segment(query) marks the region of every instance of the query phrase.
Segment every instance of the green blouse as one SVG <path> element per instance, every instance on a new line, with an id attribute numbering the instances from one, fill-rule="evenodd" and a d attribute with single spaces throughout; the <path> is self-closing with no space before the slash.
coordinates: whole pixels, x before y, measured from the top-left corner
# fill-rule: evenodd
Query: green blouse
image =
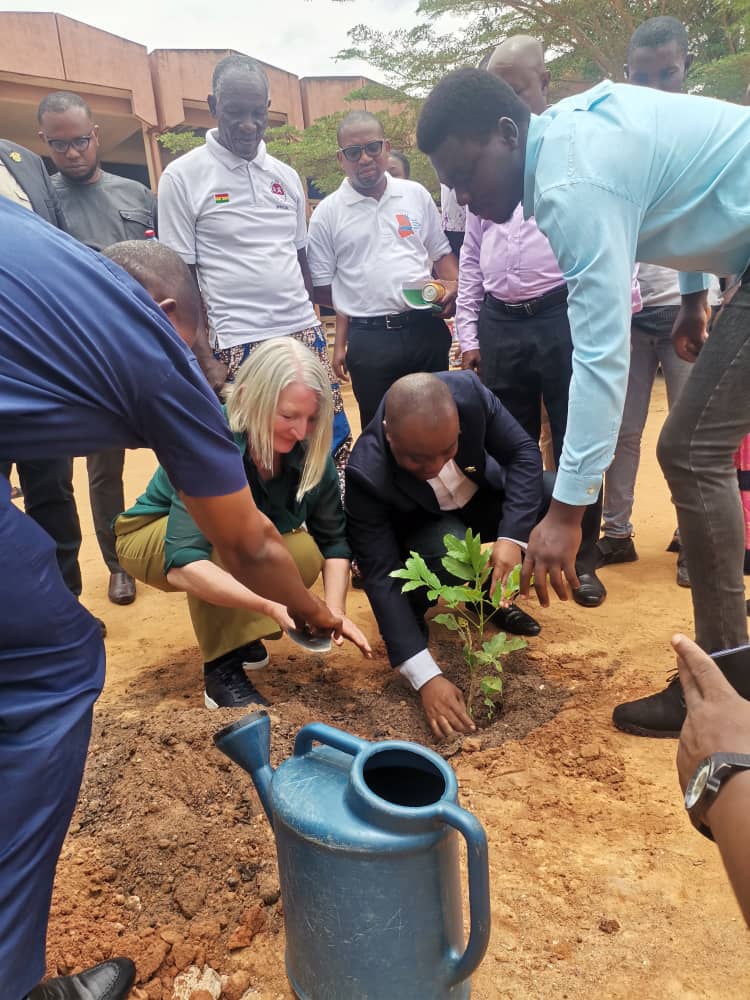
<path id="1" fill-rule="evenodd" d="M 283 457 L 281 473 L 270 481 L 261 479 L 247 449 L 247 440 L 244 434 L 234 434 L 234 440 L 242 454 L 249 486 L 258 509 L 270 519 L 282 535 L 304 527 L 317 544 L 324 558 L 352 558 L 346 538 L 345 517 L 340 495 L 337 471 L 332 458 L 328 456 L 321 481 L 298 501 L 296 495 L 305 458 L 305 446 L 299 442 L 291 452 Z M 161 465 L 135 504 L 121 515 L 120 519 L 168 517 L 165 544 L 165 572 L 210 557 L 212 546 L 192 519 L 181 498 L 173 488 Z M 120 534 L 128 531 L 121 519 L 118 528 Z"/>

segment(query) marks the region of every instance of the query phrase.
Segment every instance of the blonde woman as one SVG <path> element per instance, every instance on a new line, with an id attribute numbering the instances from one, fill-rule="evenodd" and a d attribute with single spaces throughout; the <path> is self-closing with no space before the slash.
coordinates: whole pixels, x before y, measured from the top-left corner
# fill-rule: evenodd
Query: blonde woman
<path id="1" fill-rule="evenodd" d="M 249 486 L 258 509 L 275 524 L 309 588 L 321 574 L 327 603 L 344 617 L 342 633 L 370 657 L 370 646 L 360 630 L 344 615 L 350 568 L 350 555 L 336 469 L 330 454 L 333 402 L 329 383 L 319 361 L 305 346 L 290 338 L 277 338 L 259 344 L 239 369 L 226 408 L 228 422 L 243 457 Z M 270 661 L 262 639 L 275 638 L 294 625 L 285 607 L 254 594 L 226 572 L 159 467 L 141 498 L 115 521 L 118 557 L 135 578 L 163 590 L 186 592 L 193 626 L 204 659 L 205 703 L 208 708 L 269 704 L 248 680 L 245 671 L 265 666 Z"/>

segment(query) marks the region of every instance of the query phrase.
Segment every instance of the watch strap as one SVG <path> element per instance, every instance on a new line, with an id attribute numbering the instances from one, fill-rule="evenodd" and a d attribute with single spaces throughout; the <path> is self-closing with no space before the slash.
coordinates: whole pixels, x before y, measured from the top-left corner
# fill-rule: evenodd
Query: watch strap
<path id="1" fill-rule="evenodd" d="M 750 770 L 750 754 L 719 752 L 710 756 L 711 768 L 706 784 L 698 800 L 692 808 L 688 810 L 691 821 L 701 834 L 713 841 L 714 837 L 709 826 L 703 821 L 708 810 L 716 799 L 724 783 L 732 776 L 742 770 Z"/>

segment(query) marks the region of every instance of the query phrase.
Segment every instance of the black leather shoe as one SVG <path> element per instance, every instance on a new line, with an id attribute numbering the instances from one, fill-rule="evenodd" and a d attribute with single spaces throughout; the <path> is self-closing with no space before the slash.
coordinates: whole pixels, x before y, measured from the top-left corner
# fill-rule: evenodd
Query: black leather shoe
<path id="1" fill-rule="evenodd" d="M 638 561 L 638 557 L 632 537 L 622 538 L 610 537 L 605 535 L 600 538 L 596 544 L 597 554 L 596 568 L 601 566 Z"/>
<path id="2" fill-rule="evenodd" d="M 665 551 L 672 553 L 679 553 L 681 550 L 681 541 L 680 536 L 679 529 L 676 529 L 671 540 L 667 547 Z"/>
<path id="3" fill-rule="evenodd" d="M 577 573 L 580 586 L 572 591 L 573 598 L 578 605 L 585 607 L 597 607 L 601 605 L 606 597 L 607 593 L 606 588 L 596 575 L 595 571 L 581 572 Z"/>
<path id="4" fill-rule="evenodd" d="M 135 582 L 131 576 L 123 571 L 111 572 L 108 590 L 108 597 L 111 602 L 117 605 L 130 605 L 135 599 L 136 595 Z"/>
<path id="5" fill-rule="evenodd" d="M 34 988 L 28 995 L 27 1000 L 124 1000 L 129 995 L 135 979 L 136 970 L 132 960 L 125 958 L 116 958 L 100 964 L 77 975 L 50 979 Z"/>
<path id="6" fill-rule="evenodd" d="M 505 608 L 494 609 L 491 604 L 487 607 L 487 611 L 496 611 L 490 621 L 498 628 L 510 633 L 529 637 L 539 635 L 542 626 L 533 618 L 514 604 L 510 604 Z"/>
<path id="7" fill-rule="evenodd" d="M 635 735 L 662 738 L 678 738 L 686 716 L 686 708 L 679 678 L 676 674 L 671 679 L 666 689 L 656 694 L 618 705 L 613 712 L 613 722 L 616 728 Z"/>

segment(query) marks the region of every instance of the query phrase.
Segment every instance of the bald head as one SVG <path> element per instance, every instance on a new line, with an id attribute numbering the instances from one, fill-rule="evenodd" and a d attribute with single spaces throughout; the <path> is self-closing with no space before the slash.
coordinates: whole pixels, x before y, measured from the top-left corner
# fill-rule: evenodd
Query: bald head
<path id="1" fill-rule="evenodd" d="M 403 377 L 394 383 L 386 395 L 384 412 L 386 436 L 396 463 L 406 471 L 423 480 L 434 478 L 446 463 L 455 456 L 458 444 L 459 424 L 457 408 L 452 394 L 445 382 L 430 373 L 416 373 Z"/>
<path id="2" fill-rule="evenodd" d="M 191 346 L 202 319 L 202 310 L 196 282 L 187 266 L 177 253 L 156 240 L 130 240 L 115 244 L 105 249 L 103 253 L 129 273 L 149 294 L 167 315 L 180 336 Z"/>
<path id="3" fill-rule="evenodd" d="M 510 37 L 496 47 L 487 64 L 487 71 L 498 77 L 510 86 L 521 100 L 525 102 L 534 114 L 541 114 L 547 107 L 547 92 L 550 76 L 545 67 L 543 45 L 539 39 L 526 35 L 517 35 Z"/>

